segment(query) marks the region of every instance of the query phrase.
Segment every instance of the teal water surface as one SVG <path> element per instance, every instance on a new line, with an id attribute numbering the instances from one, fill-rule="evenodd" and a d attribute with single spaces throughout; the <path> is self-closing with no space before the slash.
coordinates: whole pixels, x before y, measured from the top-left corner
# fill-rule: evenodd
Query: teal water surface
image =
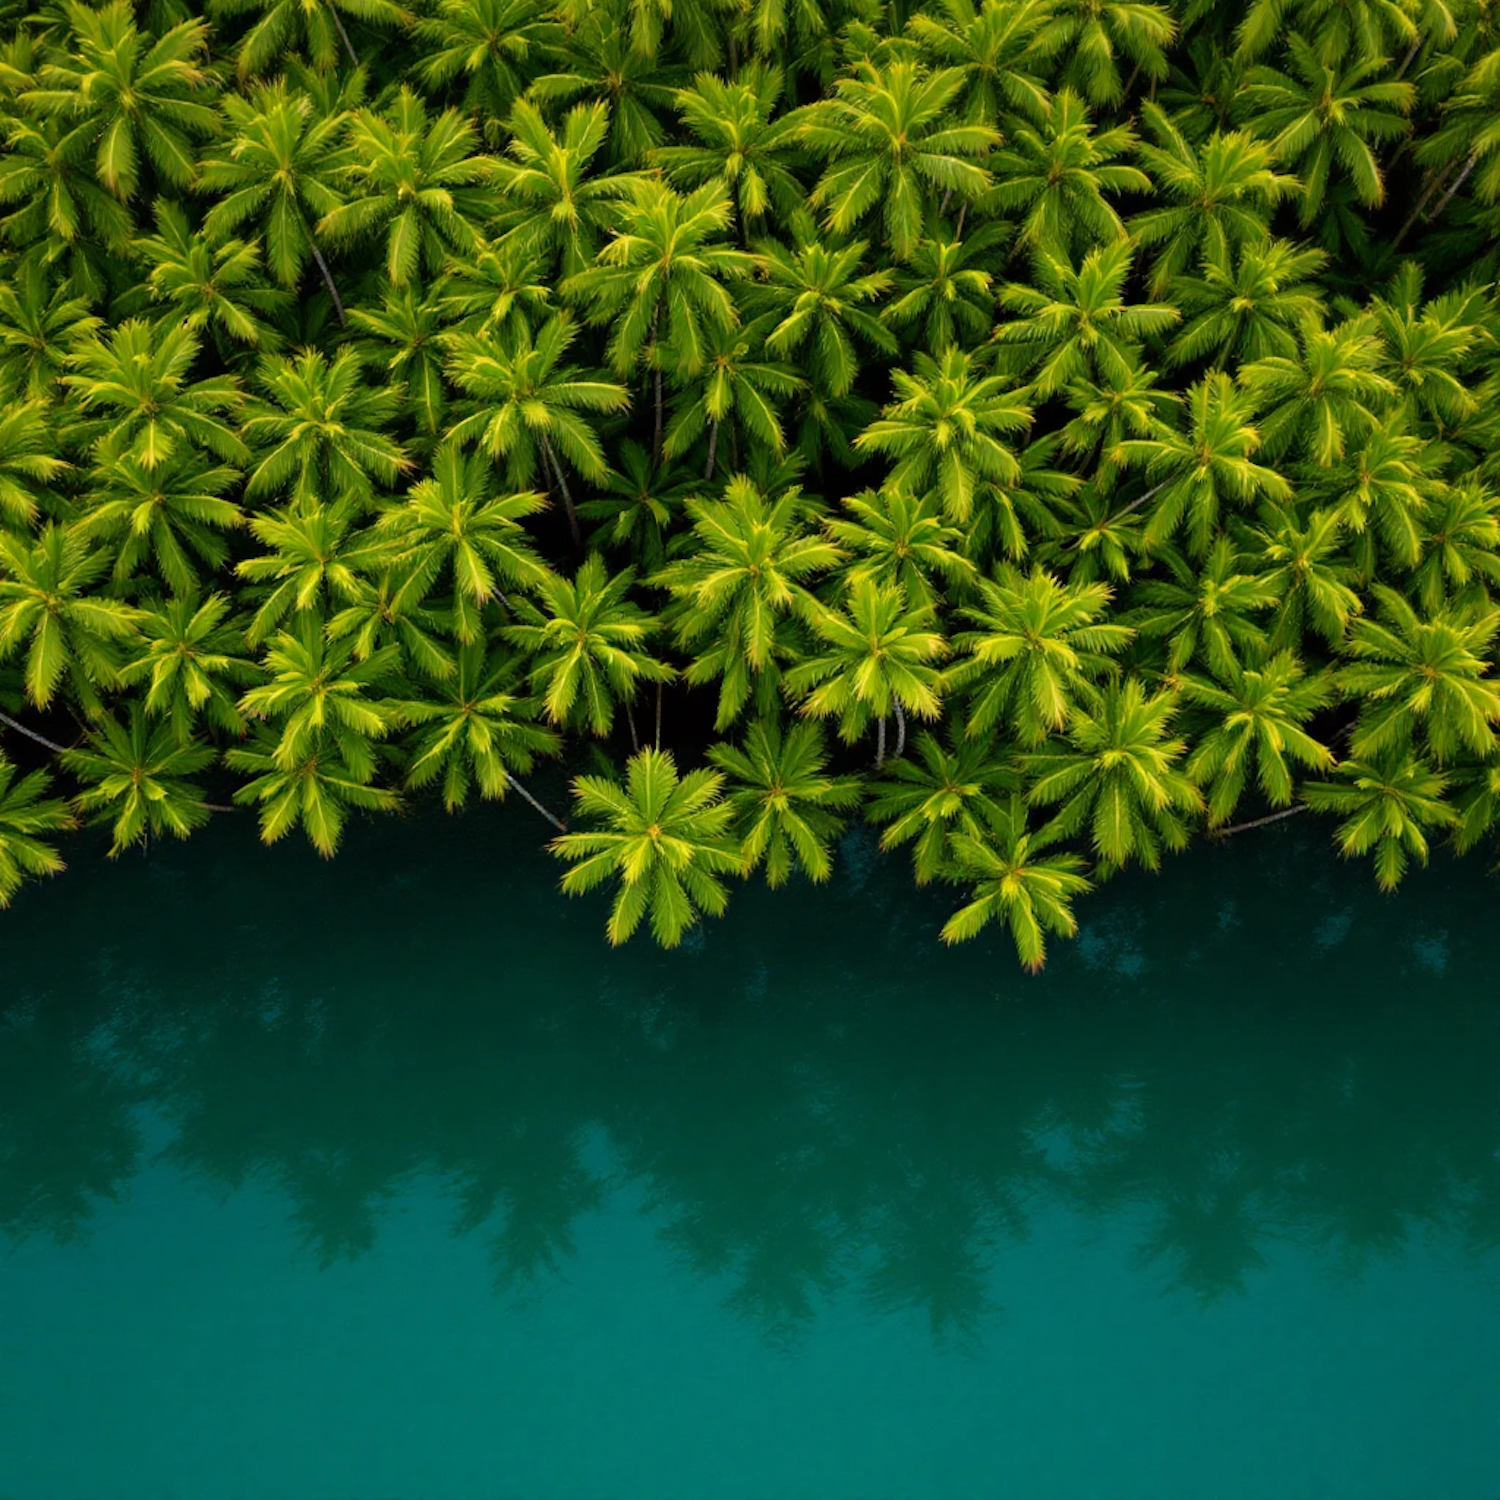
<path id="1" fill-rule="evenodd" d="M 26 894 L 0 923 L 0 1489 L 3 1500 L 1061 1500 L 1497 1500 L 1500 1472 L 1500 935 L 1495 886 L 1477 862 L 1428 870 L 1390 901 L 1293 823 L 1111 883 L 1083 907 L 1084 933 L 1033 981 L 997 938 L 948 952 L 935 941 L 948 896 L 913 890 L 903 865 L 852 834 L 831 887 L 740 892 L 728 916 L 677 953 L 605 947 L 602 902 L 566 902 L 522 808 L 361 827 L 331 866 L 290 845 L 264 852 L 242 820 L 225 819 L 192 843 L 106 864 L 81 845 L 68 876 Z"/>

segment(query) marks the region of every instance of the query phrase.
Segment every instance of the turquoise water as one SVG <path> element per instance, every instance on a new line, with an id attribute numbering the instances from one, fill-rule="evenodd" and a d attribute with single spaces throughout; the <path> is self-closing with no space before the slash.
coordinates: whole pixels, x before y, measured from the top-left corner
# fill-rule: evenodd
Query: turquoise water
<path id="1" fill-rule="evenodd" d="M 680 953 L 605 948 L 602 903 L 564 901 L 522 808 L 365 826 L 330 867 L 293 845 L 262 852 L 245 822 L 226 818 L 198 840 L 107 865 L 81 846 L 67 877 L 26 894 L 0 926 L 0 1494 L 6 1500 L 979 1500 L 1495 1499 L 1500 1489 L 1500 962 L 1495 886 L 1478 863 L 1434 868 L 1390 901 L 1293 823 L 1177 860 L 1162 876 L 1121 878 L 1085 904 L 1083 936 L 1030 981 L 996 939 L 948 952 L 934 941 L 946 896 L 913 891 L 903 867 L 852 835 L 831 888 L 741 893 L 729 916 Z"/>

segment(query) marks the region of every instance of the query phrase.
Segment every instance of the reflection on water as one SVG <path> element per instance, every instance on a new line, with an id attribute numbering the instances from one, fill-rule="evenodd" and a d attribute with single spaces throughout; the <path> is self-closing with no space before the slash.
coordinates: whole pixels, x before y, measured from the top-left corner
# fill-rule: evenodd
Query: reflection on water
<path id="1" fill-rule="evenodd" d="M 368 828 L 331 870 L 292 850 L 259 851 L 240 827 L 107 869 L 82 860 L 65 881 L 31 893 L 5 921 L 0 1015 L 0 1236 L 78 1243 L 158 1152 L 210 1193 L 274 1186 L 305 1255 L 323 1266 L 370 1255 L 412 1183 L 440 1182 L 454 1235 L 483 1239 L 497 1295 L 527 1294 L 569 1276 L 580 1219 L 627 1187 L 684 1274 L 710 1278 L 771 1343 L 791 1348 L 829 1309 L 878 1318 L 918 1310 L 939 1346 L 974 1350 L 1005 1320 L 1003 1252 L 1063 1210 L 1130 1233 L 1133 1271 L 1192 1306 L 1250 1294 L 1273 1246 L 1289 1246 L 1345 1279 L 1430 1241 L 1469 1258 L 1500 1249 L 1499 933 L 1488 918 L 1495 891 L 1475 866 L 1431 872 L 1390 902 L 1291 828 L 1180 861 L 1161 878 L 1114 881 L 1086 907 L 1087 928 L 1039 981 L 1022 977 L 998 941 L 947 952 L 935 942 L 943 898 L 915 892 L 857 837 L 831 890 L 746 894 L 690 951 L 603 950 L 597 910 L 558 899 L 547 859 L 490 816 L 435 828 L 419 823 Z"/>

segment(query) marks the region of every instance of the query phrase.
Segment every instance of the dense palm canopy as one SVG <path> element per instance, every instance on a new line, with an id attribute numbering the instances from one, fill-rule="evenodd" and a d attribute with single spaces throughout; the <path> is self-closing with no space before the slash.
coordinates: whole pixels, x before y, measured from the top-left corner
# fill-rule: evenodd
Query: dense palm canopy
<path id="1" fill-rule="evenodd" d="M 196 829 L 219 807 L 254 809 L 267 841 L 298 830 L 331 855 L 350 819 L 422 800 L 530 802 L 558 826 L 569 891 L 615 884 L 614 940 L 646 921 L 670 944 L 758 869 L 770 884 L 832 875 L 845 823 L 863 816 L 922 881 L 955 890 L 949 941 L 1000 927 L 1034 967 L 1092 881 L 1225 831 L 1304 811 L 1390 887 L 1441 838 L 1465 851 L 1500 834 L 1500 209 L 1500 55 L 1483 5 L 1265 0 L 1237 8 L 1166 0 L 919 0 L 897 7 L 690 0 L 176 0 L 144 7 L 66 2 L 29 13 L 0 74 L 0 903 L 61 864 L 58 841 L 78 819 L 108 822 L 117 848 Z M 553 759 L 579 776 L 576 832 L 561 825 Z"/>

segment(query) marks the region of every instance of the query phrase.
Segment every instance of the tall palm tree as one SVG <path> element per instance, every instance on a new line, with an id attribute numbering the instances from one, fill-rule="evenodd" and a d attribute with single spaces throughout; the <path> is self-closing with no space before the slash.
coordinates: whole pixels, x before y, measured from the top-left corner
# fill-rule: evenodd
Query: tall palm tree
<path id="1" fill-rule="evenodd" d="M 1174 278 L 1200 259 L 1210 263 L 1224 263 L 1240 245 L 1261 243 L 1269 239 L 1269 221 L 1276 206 L 1300 190 L 1296 177 L 1275 171 L 1272 146 L 1245 133 L 1216 131 L 1201 148 L 1193 145 L 1162 108 L 1149 101 L 1142 105 L 1143 122 L 1154 143 L 1139 143 L 1137 152 L 1165 205 L 1134 215 L 1128 229 L 1138 245 L 1158 248 L 1150 285 L 1153 296 L 1163 296 Z"/>
<path id="2" fill-rule="evenodd" d="M 899 584 L 917 607 L 939 603 L 940 584 L 960 589 L 973 581 L 977 569 L 962 550 L 966 535 L 962 528 L 945 523 L 934 497 L 918 497 L 901 486 L 888 484 L 879 491 L 866 490 L 841 502 L 850 519 L 830 518 L 824 522 L 826 531 L 851 559 L 844 579 L 850 585 L 865 577 L 883 585 Z"/>
<path id="3" fill-rule="evenodd" d="M 293 290 L 300 284 L 309 258 L 315 262 L 341 321 L 344 315 L 340 295 L 312 226 L 343 201 L 342 182 L 354 158 L 346 140 L 344 113 L 320 114 L 311 97 L 280 79 L 258 86 L 247 95 L 225 92 L 220 103 L 229 128 L 203 158 L 198 187 L 218 197 L 203 221 L 209 239 L 227 239 L 250 224 L 260 228 L 268 267 L 281 286 Z"/>
<path id="4" fill-rule="evenodd" d="M 534 491 L 495 495 L 492 473 L 482 454 L 465 455 L 455 446 L 447 443 L 437 451 L 431 475 L 411 487 L 405 503 L 385 509 L 377 521 L 377 533 L 390 543 L 383 556 L 398 576 L 392 610 L 426 599 L 444 574 L 452 574 L 452 632 L 465 646 L 483 639 L 483 607 L 502 595 L 502 583 L 515 587 L 541 584 L 547 573 L 521 523 L 544 507 L 544 497 Z"/>
<path id="5" fill-rule="evenodd" d="M 475 152 L 475 128 L 455 110 L 446 110 L 430 122 L 422 99 L 412 90 L 403 86 L 385 114 L 366 108 L 354 113 L 347 128 L 351 156 L 346 171 L 347 197 L 324 213 L 316 231 L 334 243 L 351 243 L 374 233 L 384 237 L 384 269 L 392 285 L 403 286 L 420 272 L 436 273 L 450 252 L 467 253 L 480 243 L 479 227 L 488 213 L 488 196 L 482 189 L 492 175 L 493 161 Z"/>
<path id="6" fill-rule="evenodd" d="M 736 475 L 727 482 L 722 500 L 691 499 L 686 504 L 694 541 L 653 577 L 653 583 L 668 590 L 674 601 L 665 618 L 675 626 L 680 647 L 698 652 L 685 675 L 690 684 L 721 681 L 715 728 L 721 733 L 734 722 L 754 692 L 758 712 L 768 713 L 774 704 L 781 664 L 792 653 L 785 626 L 794 613 L 805 617 L 816 607 L 809 584 L 843 560 L 837 545 L 811 532 L 801 491 L 791 487 L 772 500 L 747 475 Z"/>
<path id="7" fill-rule="evenodd" d="M 1448 780 L 1409 750 L 1388 753 L 1374 760 L 1350 759 L 1337 766 L 1338 782 L 1306 782 L 1300 791 L 1309 808 L 1343 817 L 1335 837 L 1345 857 L 1373 853 L 1378 885 L 1387 892 L 1396 889 L 1412 857 L 1425 866 L 1428 854 L 1428 831 L 1454 826 L 1459 813 L 1444 799 Z"/>
<path id="8" fill-rule="evenodd" d="M 979 581 L 977 603 L 962 608 L 960 614 L 975 627 L 956 634 L 952 646 L 959 659 L 946 673 L 949 687 L 970 691 L 967 737 L 988 740 L 1002 721 L 1024 744 L 1039 745 L 1049 734 L 1065 730 L 1079 703 L 1094 701 L 1093 683 L 1118 669 L 1113 659 L 1126 647 L 1134 634 L 1129 626 L 1104 619 L 1113 592 L 1105 583 L 1065 583 L 1039 566 L 1027 576 L 1004 564 L 992 580 Z"/>
<path id="9" fill-rule="evenodd" d="M 552 7 L 539 0 L 438 0 L 431 14 L 418 18 L 411 30 L 422 56 L 416 72 L 424 85 L 439 95 L 461 80 L 464 87 L 461 106 L 466 113 L 487 122 L 486 137 L 504 119 L 541 64 L 559 59 L 565 34 Z"/>
<path id="10" fill-rule="evenodd" d="M 130 319 L 119 324 L 104 338 L 79 345 L 61 382 L 74 393 L 85 418 L 78 424 L 77 435 L 85 443 L 109 437 L 111 453 L 136 459 L 149 470 L 159 467 L 184 448 L 206 451 L 227 462 L 243 465 L 249 453 L 229 417 L 238 417 L 244 398 L 238 382 L 228 375 L 191 379 L 201 344 L 199 338 L 183 321 L 170 325 Z"/>
<path id="11" fill-rule="evenodd" d="M 863 734 L 872 716 L 878 720 L 877 767 L 885 757 L 885 719 L 894 714 L 903 743 L 907 712 L 927 721 L 938 717 L 941 705 L 942 674 L 933 663 L 948 652 L 942 632 L 931 628 L 933 610 L 910 607 L 899 584 L 880 586 L 869 578 L 854 582 L 842 607 L 821 606 L 807 618 L 818 645 L 787 669 L 784 680 L 787 692 L 801 698 L 800 712 L 813 717 L 838 717 L 840 737 L 851 744 Z"/>
<path id="12" fill-rule="evenodd" d="M 1361 712 L 1350 741 L 1355 758 L 1366 761 L 1406 750 L 1420 730 L 1421 740 L 1439 766 L 1465 753 L 1484 759 L 1494 754 L 1498 743 L 1494 725 L 1500 721 L 1500 683 L 1489 678 L 1495 636 L 1500 630 L 1500 608 L 1490 606 L 1477 613 L 1444 610 L 1425 620 L 1402 594 L 1386 585 L 1373 586 L 1380 618 L 1356 620 L 1351 626 L 1346 649 L 1352 660 L 1335 674 L 1341 692 L 1361 702 Z"/>
<path id="13" fill-rule="evenodd" d="M 180 190 L 192 184 L 196 170 L 194 142 L 214 133 L 218 120 L 213 104 L 213 73 L 205 65 L 209 31 L 204 20 L 183 20 L 158 36 L 139 30 L 130 0 L 117 0 L 99 9 L 72 2 L 63 7 L 71 33 L 69 49 L 56 52 L 40 69 L 36 87 L 21 95 L 21 101 L 40 114 L 78 120 L 82 136 L 94 146 L 97 181 L 114 196 L 128 203 L 140 190 L 143 157 L 163 184 Z"/>
<path id="14" fill-rule="evenodd" d="M 1101 690 L 1099 707 L 1075 709 L 1063 744 L 1021 756 L 1021 770 L 1031 781 L 1028 799 L 1033 805 L 1060 805 L 1044 832 L 1070 838 L 1087 827 L 1101 874 L 1112 874 L 1134 859 L 1151 870 L 1159 867 L 1163 847 L 1174 852 L 1185 847 L 1191 834 L 1188 819 L 1203 807 L 1203 797 L 1180 764 L 1188 746 L 1170 732 L 1179 701 L 1169 690 L 1149 694 L 1140 679 L 1129 675 L 1121 682 L 1108 684 Z"/>
<path id="15" fill-rule="evenodd" d="M 993 740 L 966 737 L 951 723 L 943 740 L 926 729 L 915 736 L 911 754 L 888 761 L 873 788 L 866 817 L 883 827 L 879 846 L 888 851 L 910 843 L 916 884 L 924 885 L 941 876 L 949 866 L 951 840 L 956 834 L 979 838 L 990 823 L 1004 814 L 1004 796 L 1017 790 L 1017 776 L 1008 761 L 998 756 Z"/>
<path id="16" fill-rule="evenodd" d="M 676 675 L 671 667 L 645 649 L 656 620 L 627 597 L 635 574 L 628 568 L 610 578 L 600 555 L 591 553 L 572 581 L 549 573 L 533 586 L 536 600 L 521 598 L 514 603 L 517 623 L 503 627 L 502 636 L 530 657 L 529 679 L 552 723 L 567 728 L 585 727 L 601 739 L 610 735 L 617 707 L 623 703 L 627 715 L 644 682 L 666 683 Z"/>
<path id="17" fill-rule="evenodd" d="M 244 719 L 237 706 L 235 689 L 255 680 L 255 668 L 245 657 L 245 636 L 241 623 L 232 616 L 230 599 L 218 593 L 202 598 L 195 594 L 177 597 L 142 610 L 137 619 L 140 640 L 120 670 L 120 681 L 127 686 L 149 683 L 142 702 L 147 714 L 164 718 L 180 743 L 187 744 L 202 723 L 237 737 L 244 733 Z"/>
<path id="18" fill-rule="evenodd" d="M 913 356 L 913 369 L 891 371 L 897 399 L 883 409 L 883 415 L 855 438 L 856 451 L 887 454 L 897 460 L 888 482 L 921 493 L 934 489 L 950 522 L 968 524 L 984 486 L 1014 483 L 1021 475 L 1016 453 L 1005 440 L 1028 429 L 1033 416 L 1024 392 L 1008 389 L 1009 381 L 1001 375 L 978 373 L 972 355 L 951 346 L 935 358 L 919 350 Z"/>
<path id="19" fill-rule="evenodd" d="M 443 352 L 439 339 L 446 326 L 443 299 L 432 289 L 420 292 L 414 285 L 387 291 L 379 308 L 351 308 L 348 314 L 349 324 L 363 336 L 354 346 L 366 368 L 383 369 L 389 386 L 401 397 L 400 409 L 417 427 L 420 446 L 432 442 L 443 426 L 448 400 L 443 374 Z"/>
<path id="20" fill-rule="evenodd" d="M 815 882 L 825 881 L 833 871 L 829 845 L 842 831 L 846 822 L 839 814 L 857 807 L 864 793 L 859 778 L 830 776 L 826 770 L 827 755 L 820 726 L 806 722 L 794 723 L 785 730 L 777 716 L 753 721 L 739 747 L 721 743 L 710 747 L 707 758 L 729 778 L 730 788 L 726 799 L 735 812 L 746 874 L 764 865 L 767 886 L 778 889 L 797 868 Z"/>
<path id="21" fill-rule="evenodd" d="M 954 67 L 966 75 L 961 112 L 964 119 L 990 123 L 1012 112 L 1033 119 L 1045 114 L 1050 101 L 1043 81 L 1054 65 L 1057 43 L 1050 0 L 979 0 L 943 0 L 929 11 L 919 11 L 909 17 L 906 31 L 916 42 L 923 60 L 936 67 Z"/>
<path id="22" fill-rule="evenodd" d="M 39 490 L 43 495 L 72 467 L 56 455 L 57 435 L 49 422 L 52 407 L 47 400 L 40 398 L 27 401 L 12 401 L 0 410 L 0 523 L 24 527 L 31 525 L 40 517 Z"/>
<path id="23" fill-rule="evenodd" d="M 40 709 L 48 708 L 65 682 L 83 713 L 95 719 L 105 711 L 100 691 L 118 685 L 122 645 L 135 635 L 137 611 L 122 602 L 91 592 L 108 567 L 107 555 L 90 547 L 85 539 L 50 521 L 34 538 L 0 530 L 0 662 L 24 652 L 24 684 L 27 699 Z"/>
<path id="24" fill-rule="evenodd" d="M 1184 690 L 1189 702 L 1213 714 L 1212 726 L 1199 736 L 1185 766 L 1190 777 L 1208 792 L 1208 823 L 1211 828 L 1227 823 L 1240 803 L 1253 768 L 1258 789 L 1273 808 L 1289 808 L 1295 795 L 1294 766 L 1323 771 L 1332 769 L 1335 757 L 1303 727 L 1329 701 L 1333 685 L 1325 673 L 1310 675 L 1291 652 L 1282 651 L 1257 668 L 1233 666 L 1216 681 L 1193 675 L 1183 677 Z"/>
<path id="25" fill-rule="evenodd" d="M 947 944 L 971 939 L 992 921 L 1009 930 L 1021 963 L 1034 974 L 1044 966 L 1046 956 L 1045 935 L 1049 932 L 1062 937 L 1074 937 L 1078 926 L 1071 907 L 1072 898 L 1087 893 L 1093 886 L 1083 873 L 1087 862 L 1075 853 L 1043 854 L 1044 836 L 1028 832 L 1025 800 L 1014 795 L 979 837 L 966 833 L 955 834 L 951 840 L 952 878 L 971 885 L 970 900 L 944 923 L 941 938 Z"/>
<path id="26" fill-rule="evenodd" d="M 731 830 L 736 809 L 722 798 L 723 776 L 703 768 L 680 777 L 671 754 L 647 748 L 629 760 L 624 784 L 599 776 L 579 776 L 573 784 L 579 813 L 602 823 L 596 831 L 564 834 L 553 841 L 552 849 L 573 865 L 561 882 L 565 894 L 581 894 L 615 878 L 620 882 L 606 930 L 611 944 L 625 943 L 648 915 L 654 937 L 664 947 L 676 947 L 702 914 L 722 915 L 729 897 L 721 876 L 742 870 L 742 854 Z"/>
<path id="27" fill-rule="evenodd" d="M 845 235 L 878 206 L 885 240 L 898 260 L 909 260 L 922 234 L 924 214 L 934 191 L 974 200 L 990 185 L 990 173 L 974 159 L 999 145 L 999 133 L 990 123 L 958 123 L 947 113 L 964 86 L 964 73 L 957 67 L 930 71 L 913 62 L 897 61 L 882 67 L 860 60 L 800 122 L 799 137 L 827 163 L 809 202 L 825 211 L 826 227 Z"/>
<path id="28" fill-rule="evenodd" d="M 190 778 L 218 758 L 212 746 L 179 738 L 168 723 L 152 724 L 141 702 L 130 703 L 125 724 L 112 715 L 103 716 L 89 732 L 83 744 L 64 752 L 61 761 L 83 786 L 73 805 L 88 820 L 112 824 L 111 857 L 154 836 L 184 839 L 210 819 L 201 790 Z"/>
<path id="29" fill-rule="evenodd" d="M 38 769 L 18 778 L 15 766 L 0 754 L 0 910 L 8 908 L 24 880 L 57 873 L 65 868 L 63 859 L 46 840 L 47 835 L 66 831 L 75 826 L 75 819 L 62 800 L 45 796 L 51 783 L 47 771 Z"/>
<path id="30" fill-rule="evenodd" d="M 918 325 L 927 348 L 938 350 L 955 343 L 970 346 L 989 334 L 994 325 L 993 276 L 984 264 L 991 259 L 1002 235 L 997 226 L 987 226 L 964 237 L 924 239 L 917 244 L 907 264 L 896 273 L 894 291 L 899 294 L 880 311 L 881 322 L 900 331 Z"/>
<path id="31" fill-rule="evenodd" d="M 1176 308 L 1159 304 L 1127 304 L 1124 295 L 1134 249 L 1128 240 L 1121 239 L 1090 251 L 1078 265 L 1044 250 L 1032 262 L 1036 284 L 1007 283 L 999 292 L 1000 305 L 1019 316 L 996 327 L 993 338 L 1002 349 L 1015 348 L 1025 362 L 1032 387 L 1040 397 L 1053 395 L 1073 381 L 1091 375 L 1098 379 L 1122 376 L 1129 370 L 1133 348 L 1148 336 L 1164 334 L 1181 319 Z"/>
<path id="32" fill-rule="evenodd" d="M 87 342 L 103 325 L 103 320 L 92 314 L 88 298 L 77 295 L 64 280 L 55 280 L 43 254 L 29 253 L 11 265 L 9 274 L 0 281 L 0 390 L 8 406 L 54 396 L 75 348 Z M 4 197 L 6 163 L 0 159 L 0 202 Z"/>
<path id="33" fill-rule="evenodd" d="M 607 140 L 609 105 L 601 100 L 569 110 L 555 129 L 532 102 L 518 99 L 505 124 L 509 135 L 504 155 L 493 164 L 493 181 L 502 206 L 497 220 L 500 244 L 557 265 L 563 278 L 578 274 L 592 263 L 600 243 L 614 223 L 614 206 L 643 180 L 639 174 L 601 171 L 596 159 Z"/>
<path id="34" fill-rule="evenodd" d="M 555 755 L 561 743 L 556 733 L 533 722 L 534 703 L 527 695 L 515 691 L 519 664 L 516 659 L 477 640 L 460 646 L 454 675 L 417 698 L 397 701 L 396 711 L 402 721 L 418 728 L 412 738 L 406 785 L 417 789 L 441 778 L 444 805 L 450 812 L 464 805 L 473 785 L 484 799 L 501 800 L 513 785 L 528 800 L 535 801 L 515 777 L 531 770 L 538 755 Z"/>
<path id="35" fill-rule="evenodd" d="M 1417 91 L 1410 81 L 1379 78 L 1387 65 L 1384 56 L 1345 65 L 1324 58 L 1310 42 L 1293 31 L 1285 41 L 1287 73 L 1260 64 L 1250 70 L 1238 96 L 1238 111 L 1246 128 L 1271 144 L 1279 159 L 1298 170 L 1303 186 L 1299 216 L 1304 227 L 1316 222 L 1335 172 L 1341 168 L 1363 204 L 1376 207 L 1384 201 L 1385 186 L 1375 147 L 1405 135 Z"/>
<path id="36" fill-rule="evenodd" d="M 1054 0 L 1049 40 L 1068 58 L 1063 80 L 1082 91 L 1094 106 L 1116 105 L 1124 99 L 1129 81 L 1141 76 L 1154 82 L 1167 77 L 1166 47 L 1174 40 L 1177 28 L 1171 12 L 1164 6 L 1139 0 Z M 1121 76 L 1121 63 L 1128 60 L 1131 70 L 1128 79 Z"/>
<path id="37" fill-rule="evenodd" d="M 994 185 L 980 202 L 984 211 L 1022 217 L 1018 242 L 1034 250 L 1065 258 L 1086 252 L 1094 245 L 1123 238 L 1126 228 L 1107 197 L 1150 190 L 1150 180 L 1137 168 L 1115 160 L 1136 145 L 1134 133 L 1127 125 L 1095 131 L 1082 98 L 1065 87 L 1052 100 L 1037 123 L 1018 121 L 1006 146 L 993 155 Z"/>
<path id="38" fill-rule="evenodd" d="M 1299 647 L 1307 631 L 1316 631 L 1331 648 L 1342 643 L 1350 621 L 1363 611 L 1363 601 L 1351 586 L 1356 573 L 1347 556 L 1338 513 L 1314 508 L 1304 516 L 1293 505 L 1268 505 L 1262 509 L 1261 524 L 1252 533 L 1266 560 L 1274 565 L 1266 580 L 1282 600 L 1273 619 L 1271 645 L 1276 650 Z"/>
<path id="39" fill-rule="evenodd" d="M 582 546 L 581 531 L 563 467 L 564 459 L 588 479 L 601 481 L 607 468 L 602 446 L 587 414 L 620 412 L 629 406 L 628 390 L 618 383 L 584 378 L 580 368 L 562 362 L 577 334 L 577 326 L 567 313 L 554 314 L 533 336 L 524 331 L 509 338 L 457 333 L 445 337 L 450 378 L 472 399 L 476 409 L 449 428 L 448 438 L 457 444 L 476 438 L 492 457 L 505 459 L 508 483 L 519 488 L 533 484 L 538 478 L 550 489 L 554 481 L 560 490 L 575 545 Z"/>
<path id="40" fill-rule="evenodd" d="M 272 356 L 262 361 L 258 381 L 264 398 L 251 409 L 242 431 L 257 456 L 246 483 L 246 498 L 260 499 L 290 490 L 293 501 L 337 500 L 347 496 L 364 503 L 372 502 L 376 483 L 388 487 L 412 466 L 403 449 L 383 432 L 399 407 L 399 394 L 389 387 L 372 386 L 363 381 L 363 362 L 357 350 L 346 346 L 330 360 L 321 350 L 307 349 L 292 357 Z"/>
<path id="41" fill-rule="evenodd" d="M 676 187 L 690 189 L 712 181 L 720 183 L 733 201 L 742 231 L 754 226 L 774 209 L 779 219 L 791 218 L 801 207 L 803 194 L 795 172 L 799 126 L 795 116 L 772 117 L 782 96 L 782 74 L 778 68 L 756 64 L 742 70 L 732 81 L 705 72 L 695 75 L 692 86 L 677 92 L 676 107 L 691 142 L 655 147 L 649 158 Z"/>

